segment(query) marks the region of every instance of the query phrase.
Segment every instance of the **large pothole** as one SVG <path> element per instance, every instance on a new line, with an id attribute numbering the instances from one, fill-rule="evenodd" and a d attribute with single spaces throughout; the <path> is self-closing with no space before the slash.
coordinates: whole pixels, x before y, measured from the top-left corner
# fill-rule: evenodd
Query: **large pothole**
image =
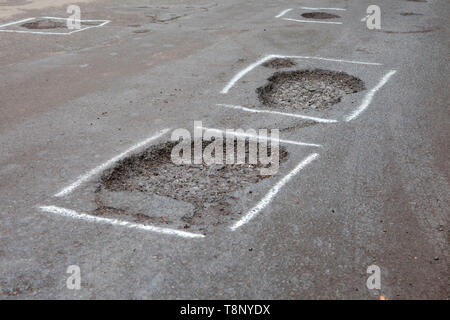
<path id="1" fill-rule="evenodd" d="M 365 89 L 364 82 L 360 79 L 343 72 L 338 72 L 319 69 L 313 70 L 300 70 L 294 71 L 278 72 L 268 79 L 269 83 L 266 85 L 257 89 L 260 101 L 267 106 L 278 109 L 287 110 L 324 110 L 341 101 L 342 97 L 345 95 L 359 92 Z"/>
<path id="2" fill-rule="evenodd" d="M 28 29 L 50 29 L 63 28 L 67 28 L 67 24 L 65 22 L 52 20 L 48 19 L 38 19 L 40 20 L 24 23 L 21 26 Z"/>
<path id="3" fill-rule="evenodd" d="M 302 17 L 312 19 L 332 19 L 339 18 L 341 17 L 335 14 L 332 14 L 324 12 L 307 12 L 309 13 L 305 13 L 301 14 Z"/>
<path id="4" fill-rule="evenodd" d="M 270 176 L 260 176 L 260 169 L 268 166 L 258 162 L 254 164 L 248 164 L 249 150 L 248 140 L 245 144 L 246 164 L 227 164 L 221 165 L 189 164 L 177 165 L 171 161 L 171 152 L 177 142 L 167 142 L 152 147 L 138 154 L 128 157 L 102 175 L 95 193 L 95 199 L 97 207 L 93 214 L 125 219 L 129 221 L 151 224 L 157 224 L 170 225 L 176 228 L 189 228 L 194 227 L 200 230 L 205 230 L 210 226 L 227 223 L 237 214 L 242 213 L 232 209 L 240 197 L 239 192 L 250 192 L 246 188 Z M 283 147 L 279 147 L 279 163 L 285 162 L 288 153 Z M 238 148 L 238 141 L 234 140 L 235 153 Z M 203 142 L 203 150 L 211 143 Z M 271 153 L 270 143 L 267 148 L 269 156 Z M 226 144 L 224 140 L 224 160 L 226 152 Z"/>

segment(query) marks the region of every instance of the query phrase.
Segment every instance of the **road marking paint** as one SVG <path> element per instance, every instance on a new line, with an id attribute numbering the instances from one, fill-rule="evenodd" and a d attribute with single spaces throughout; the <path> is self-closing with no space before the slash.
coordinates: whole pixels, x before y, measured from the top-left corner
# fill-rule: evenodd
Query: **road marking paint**
<path id="1" fill-rule="evenodd" d="M 174 235 L 179 236 L 185 238 L 204 238 L 205 236 L 201 234 L 192 233 L 178 230 L 174 229 L 152 226 L 140 224 L 133 223 L 121 220 L 99 217 L 83 213 L 79 213 L 73 210 L 68 209 L 54 206 L 41 206 L 40 209 L 44 212 L 50 213 L 69 218 L 90 222 L 108 224 L 116 226 L 126 227 L 132 229 L 154 232 L 169 235 Z"/>
<path id="2" fill-rule="evenodd" d="M 255 68 L 266 62 L 274 57 L 273 55 L 269 55 L 265 57 L 250 65 L 246 68 L 235 75 L 221 92 L 222 94 L 226 94 L 234 85 L 234 84 L 238 81 L 244 76 Z"/>
<path id="3" fill-rule="evenodd" d="M 354 64 L 369 65 L 378 66 L 382 66 L 383 64 L 382 63 L 370 62 L 357 61 L 351 60 L 328 58 L 313 56 L 279 56 L 275 55 L 276 57 L 283 58 L 302 59 L 307 59 L 320 60 L 334 62 L 347 63 Z"/>
<path id="4" fill-rule="evenodd" d="M 303 20 L 288 18 L 282 18 L 283 20 L 290 21 L 306 23 L 311 23 L 328 24 L 344 24 L 341 22 L 323 21 L 309 20 Z"/>
<path id="5" fill-rule="evenodd" d="M 279 18 L 283 16 L 294 9 L 291 8 L 289 9 L 284 10 L 281 12 L 276 16 L 275 17 L 275 18 Z"/>
<path id="6" fill-rule="evenodd" d="M 91 19 L 72 19 L 73 21 L 86 22 L 110 22 L 110 20 L 101 20 L 95 19 L 97 20 Z M 40 17 L 43 19 L 47 19 L 64 20 L 69 20 L 69 18 L 58 17 L 54 17 L 46 16 L 44 17 Z"/>
<path id="7" fill-rule="evenodd" d="M 356 61 L 340 59 L 329 58 L 309 56 L 300 56 L 280 55 L 276 55 L 273 54 L 265 56 L 265 57 L 250 65 L 246 68 L 237 73 L 227 84 L 222 90 L 220 94 L 227 94 L 232 87 L 243 77 L 257 67 L 274 58 L 280 58 L 303 59 L 307 59 L 327 61 L 334 62 L 346 63 L 368 65 L 372 65 L 381 66 L 381 63 L 368 62 Z"/>
<path id="8" fill-rule="evenodd" d="M 377 85 L 367 93 L 363 100 L 363 101 L 359 107 L 355 110 L 350 115 L 345 118 L 345 121 L 350 121 L 358 117 L 370 104 L 376 92 L 382 88 L 397 71 L 395 70 L 391 70 L 384 76 L 383 77 Z"/>
<path id="9" fill-rule="evenodd" d="M 79 177 L 77 180 L 53 196 L 58 197 L 62 197 L 67 195 L 71 193 L 83 183 L 87 181 L 99 173 L 125 157 L 132 152 L 140 148 L 145 146 L 151 142 L 159 138 L 168 132 L 171 129 L 167 129 L 162 130 L 155 135 L 148 138 L 132 146 L 132 147 L 102 164 L 91 170 L 87 173 Z"/>
<path id="10" fill-rule="evenodd" d="M 224 107 L 232 109 L 240 110 L 253 113 L 266 113 L 279 115 L 284 116 L 299 118 L 307 120 L 310 120 L 321 123 L 335 123 L 339 121 L 332 119 L 327 119 L 310 116 L 298 114 L 282 112 L 278 111 L 259 109 L 248 108 L 246 107 L 236 105 L 224 104 L 215 104 L 218 106 Z"/>
<path id="11" fill-rule="evenodd" d="M 93 28 L 102 27 L 112 21 L 108 20 L 84 20 L 76 19 L 73 21 L 86 22 L 102 22 L 100 25 L 90 26 L 76 30 L 68 32 L 48 32 L 38 31 L 18 30 L 4 29 L 0 29 L 0 32 L 19 33 L 33 34 L 48 35 L 70 35 L 74 33 L 86 30 Z M 33 20 L 38 18 L 33 17 L 22 20 L 5 24 L 0 26 L 0 28 L 11 25 L 18 24 L 24 22 Z M 70 18 L 48 17 L 39 17 L 42 19 L 68 20 Z"/>
<path id="12" fill-rule="evenodd" d="M 271 203 L 273 199 L 284 185 L 296 175 L 309 164 L 313 161 L 319 157 L 319 154 L 313 153 L 300 162 L 293 170 L 279 181 L 276 185 L 271 188 L 264 198 L 260 200 L 258 204 L 251 209 L 245 216 L 229 228 L 234 231 L 250 221 L 252 219 L 266 207 Z"/>
<path id="13" fill-rule="evenodd" d="M 323 147 L 319 144 L 307 143 L 296 141 L 280 139 L 274 139 L 263 136 L 253 135 L 251 134 L 234 132 L 232 133 L 225 130 L 218 129 L 199 126 L 195 127 L 197 128 L 210 131 L 219 133 L 231 136 L 242 137 L 257 139 L 259 139 L 265 141 L 277 141 L 281 143 L 291 144 L 296 145 L 302 146 L 319 147 Z"/>
<path id="14" fill-rule="evenodd" d="M 342 8 L 321 8 L 305 7 L 300 7 L 300 9 L 305 10 L 331 10 L 342 11 L 346 11 L 346 9 Z"/>
<path id="15" fill-rule="evenodd" d="M 32 17 L 30 18 L 29 18 L 21 20 L 8 23 L 1 25 L 0 24 L 0 28 L 1 28 L 12 25 L 21 23 L 33 20 L 36 18 Z"/>

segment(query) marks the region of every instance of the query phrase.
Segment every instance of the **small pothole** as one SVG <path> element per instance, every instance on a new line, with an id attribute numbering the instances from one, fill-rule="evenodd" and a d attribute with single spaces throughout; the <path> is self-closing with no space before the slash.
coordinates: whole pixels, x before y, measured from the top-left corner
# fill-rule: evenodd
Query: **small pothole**
<path id="1" fill-rule="evenodd" d="M 266 85 L 257 89 L 260 101 L 269 107 L 286 110 L 324 110 L 335 104 L 339 103 L 344 95 L 360 92 L 365 89 L 364 82 L 360 79 L 343 72 L 337 72 L 328 70 L 317 69 L 313 70 L 303 70 L 280 72 L 276 73 L 268 79 L 269 83 Z"/>
<path id="2" fill-rule="evenodd" d="M 341 17 L 335 14 L 332 14 L 324 12 L 309 12 L 307 13 L 303 13 L 301 16 L 305 18 L 312 19 L 332 19 L 339 18 Z"/>
<path id="3" fill-rule="evenodd" d="M 239 214 L 232 208 L 238 198 L 236 193 L 270 176 L 260 176 L 260 168 L 269 166 L 261 163 L 249 164 L 249 144 L 247 139 L 245 143 L 246 160 L 244 164 L 226 164 L 222 165 L 188 164 L 178 165 L 172 162 L 171 155 L 173 149 L 179 142 L 168 142 L 153 146 L 138 154 L 130 156 L 118 163 L 114 168 L 110 169 L 100 177 L 98 186 L 95 192 L 95 199 L 97 208 L 92 214 L 117 218 L 126 216 L 134 222 L 153 224 L 167 224 L 177 228 L 187 228 L 194 227 L 201 230 L 205 230 L 210 226 L 217 225 L 228 222 L 233 218 L 233 214 Z M 279 150 L 279 163 L 284 162 L 287 158 L 287 151 L 280 145 Z M 202 151 L 212 142 L 204 141 L 202 147 Z M 238 140 L 234 140 L 235 154 L 238 147 Z M 224 160 L 226 152 L 226 140 L 224 140 Z M 269 142 L 267 149 L 270 156 L 271 150 Z M 194 142 L 191 143 L 192 150 L 194 150 Z"/>
<path id="4" fill-rule="evenodd" d="M 289 68 L 295 66 L 296 64 L 292 59 L 284 58 L 274 58 L 264 63 L 263 66 L 267 68 L 280 69 L 285 68 Z"/>
<path id="5" fill-rule="evenodd" d="M 50 29 L 63 28 L 67 28 L 67 24 L 64 22 L 60 21 L 56 21 L 48 19 L 41 19 L 39 20 L 25 23 L 21 25 L 23 27 L 29 29 Z"/>
<path id="6" fill-rule="evenodd" d="M 399 14 L 402 16 L 420 16 L 424 14 L 419 13 L 407 12 L 403 12 Z"/>

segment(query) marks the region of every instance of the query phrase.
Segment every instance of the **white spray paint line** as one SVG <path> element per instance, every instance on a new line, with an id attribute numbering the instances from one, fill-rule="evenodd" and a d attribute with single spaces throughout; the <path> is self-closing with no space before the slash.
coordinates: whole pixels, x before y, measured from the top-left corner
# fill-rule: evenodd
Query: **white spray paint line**
<path id="1" fill-rule="evenodd" d="M 305 7 L 300 7 L 300 9 L 305 10 L 329 10 L 342 11 L 346 11 L 346 9 L 342 8 L 321 8 Z"/>
<path id="2" fill-rule="evenodd" d="M 104 163 L 91 170 L 87 173 L 79 177 L 77 180 L 53 196 L 58 197 L 62 197 L 67 195 L 71 193 L 83 183 L 87 181 L 96 175 L 108 168 L 115 163 L 119 161 L 125 157 L 132 152 L 147 145 L 151 142 L 159 138 L 168 132 L 171 129 L 164 129 L 155 135 L 150 137 L 143 141 L 136 144 L 127 150 Z"/>
<path id="3" fill-rule="evenodd" d="M 319 144 L 307 143 L 296 141 L 280 139 L 275 139 L 269 138 L 265 136 L 261 136 L 244 133 L 240 133 L 234 132 L 232 133 L 225 130 L 218 129 L 205 127 L 201 126 L 197 126 L 196 128 L 227 135 L 230 136 L 241 137 L 257 139 L 267 141 L 274 141 L 276 140 L 281 143 L 291 144 L 300 146 L 319 147 L 323 147 Z"/>
<path id="4" fill-rule="evenodd" d="M 71 21 L 88 22 L 106 22 L 104 21 L 110 22 L 110 20 L 106 20 L 90 19 L 74 19 Z M 40 17 L 43 19 L 47 19 L 64 20 L 69 20 L 69 18 L 55 17 L 46 16 L 44 17 Z"/>
<path id="5" fill-rule="evenodd" d="M 274 55 L 269 55 L 265 57 L 250 65 L 246 68 L 235 75 L 225 87 L 221 92 L 222 94 L 226 94 L 235 84 L 238 81 L 244 76 L 255 68 L 268 61 L 273 58 L 274 58 Z"/>
<path id="6" fill-rule="evenodd" d="M 289 56 L 273 55 L 273 56 L 281 58 L 303 59 L 307 59 L 318 60 L 333 62 L 345 63 L 354 64 L 368 65 L 377 66 L 382 66 L 383 64 L 382 63 L 370 62 L 359 61 L 349 60 L 342 59 L 328 58 L 313 56 Z"/>
<path id="7" fill-rule="evenodd" d="M 310 23 L 327 24 L 335 24 L 340 25 L 344 23 L 340 22 L 336 22 L 326 21 L 306 20 L 303 20 L 288 18 L 282 18 L 283 20 L 290 21 L 305 23 Z"/>
<path id="8" fill-rule="evenodd" d="M 112 21 L 108 20 L 82 20 L 76 19 L 73 21 L 86 22 L 102 22 L 101 24 L 93 26 L 90 26 L 76 30 L 68 32 L 49 32 L 35 31 L 21 30 L 1 29 L 0 32 L 19 33 L 31 34 L 48 35 L 68 35 L 93 28 L 102 27 Z M 30 18 L 19 21 L 14 22 L 4 25 L 0 26 L 0 28 L 4 27 L 5 26 L 17 24 L 23 22 L 30 21 L 36 19 L 35 17 L 31 18 Z M 68 20 L 69 20 L 69 18 L 47 17 L 41 17 L 39 18 L 43 19 Z"/>
<path id="9" fill-rule="evenodd" d="M 281 12 L 276 16 L 275 17 L 275 18 L 279 18 L 283 16 L 294 9 L 291 8 L 289 9 L 284 10 Z"/>
<path id="10" fill-rule="evenodd" d="M 32 17 L 30 18 L 29 18 L 21 20 L 8 23 L 1 25 L 0 24 L 0 28 L 2 28 L 8 26 L 17 24 L 22 23 L 33 20 L 36 18 Z"/>
<path id="11" fill-rule="evenodd" d="M 347 60 L 342 59 L 326 58 L 321 57 L 301 56 L 277 55 L 268 55 L 254 63 L 250 65 L 246 68 L 236 74 L 221 91 L 221 94 L 227 94 L 232 87 L 243 77 L 257 67 L 272 59 L 277 58 L 305 59 L 319 60 L 326 61 L 335 62 L 356 64 L 381 66 L 383 64 L 379 63 L 367 62 Z"/>
<path id="12" fill-rule="evenodd" d="M 99 217 L 83 213 L 79 213 L 73 210 L 68 209 L 54 206 L 41 206 L 40 209 L 44 212 L 50 213 L 69 218 L 90 222 L 106 224 L 134 229 L 139 230 L 147 231 L 169 235 L 173 235 L 185 238 L 204 238 L 205 236 L 201 234 L 192 233 L 178 230 L 174 229 L 152 226 L 140 224 L 133 223 L 121 220 Z"/>
<path id="13" fill-rule="evenodd" d="M 395 70 L 391 70 L 384 76 L 383 77 L 377 85 L 367 93 L 363 100 L 363 101 L 359 107 L 355 110 L 350 115 L 345 118 L 345 121 L 350 121 L 358 117 L 361 113 L 365 111 L 370 104 L 373 99 L 373 98 L 377 91 L 381 89 L 397 71 Z"/>
<path id="14" fill-rule="evenodd" d="M 288 174 L 279 181 L 276 185 L 272 187 L 266 195 L 259 201 L 257 205 L 252 208 L 245 216 L 229 228 L 233 231 L 239 228 L 246 224 L 271 203 L 275 196 L 277 195 L 281 188 L 310 163 L 319 157 L 319 154 L 313 153 L 307 157 L 302 161 Z"/>
<path id="15" fill-rule="evenodd" d="M 290 113 L 283 112 L 270 110 L 260 109 L 249 108 L 237 105 L 223 104 L 217 104 L 215 105 L 219 106 L 232 109 L 240 110 L 253 113 L 265 113 L 278 115 L 297 118 L 314 121 L 320 123 L 336 123 L 339 121 L 332 119 L 327 119 L 316 117 L 298 114 Z"/>

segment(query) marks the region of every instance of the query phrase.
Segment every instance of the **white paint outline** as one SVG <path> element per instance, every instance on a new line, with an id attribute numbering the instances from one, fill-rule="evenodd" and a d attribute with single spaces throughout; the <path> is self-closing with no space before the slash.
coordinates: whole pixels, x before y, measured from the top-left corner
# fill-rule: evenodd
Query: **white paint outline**
<path id="1" fill-rule="evenodd" d="M 271 188 L 267 194 L 242 218 L 230 227 L 233 232 L 247 223 L 252 219 L 266 207 L 270 204 L 281 188 L 310 163 L 319 157 L 319 154 L 313 153 L 304 159 L 290 172 L 284 177 L 275 185 Z"/>
<path id="2" fill-rule="evenodd" d="M 369 107 L 377 91 L 381 89 L 397 71 L 395 70 L 390 70 L 387 74 L 382 77 L 378 84 L 367 93 L 364 98 L 363 101 L 360 106 L 356 109 L 348 116 L 344 120 L 348 122 L 356 118 Z"/>
<path id="3" fill-rule="evenodd" d="M 303 56 L 281 55 L 272 54 L 264 57 L 237 73 L 227 84 L 220 92 L 222 94 L 227 94 L 232 87 L 242 78 L 247 74 L 257 67 L 272 59 L 276 58 L 280 58 L 285 59 L 285 58 L 298 59 L 308 59 L 326 61 L 335 62 L 356 64 L 380 66 L 384 64 L 379 63 L 369 62 L 356 61 L 340 59 L 319 57 L 309 56 Z"/>
<path id="4" fill-rule="evenodd" d="M 230 136 L 241 137 L 257 139 L 263 141 L 273 141 L 278 140 L 279 143 L 291 144 L 293 145 L 304 146 L 321 148 L 322 146 L 318 144 L 308 143 L 307 143 L 296 141 L 280 139 L 275 139 L 269 138 L 265 136 L 251 135 L 252 134 L 238 133 L 234 132 L 232 133 L 225 130 L 218 129 L 214 128 L 210 128 L 201 126 L 196 126 L 196 128 L 209 131 L 216 132 Z"/>
<path id="5" fill-rule="evenodd" d="M 159 227 L 147 225 L 133 223 L 121 220 L 94 216 L 84 213 L 79 213 L 73 210 L 55 206 L 40 206 L 39 209 L 44 212 L 50 213 L 69 218 L 90 222 L 106 224 L 140 230 L 154 232 L 169 235 L 174 235 L 185 238 L 204 238 L 205 235 L 194 233 L 177 230 L 175 229 Z"/>
<path id="6" fill-rule="evenodd" d="M 293 10 L 293 8 L 289 8 L 289 9 L 284 10 L 280 12 L 277 16 L 274 17 L 276 18 L 280 18 L 289 12 Z"/>
<path id="7" fill-rule="evenodd" d="M 132 152 L 143 147 L 147 145 L 151 142 L 159 138 L 165 134 L 170 131 L 170 127 L 162 130 L 156 134 L 134 145 L 130 148 L 125 151 L 102 164 L 96 167 L 85 174 L 77 178 L 77 180 L 54 195 L 54 197 L 62 197 L 67 195 L 71 193 L 83 183 L 89 180 L 94 176 L 98 174 L 102 171 L 108 168 L 125 157 Z"/>
<path id="8" fill-rule="evenodd" d="M 327 24 L 333 24 L 340 25 L 344 23 L 342 22 L 324 21 L 310 20 L 302 20 L 290 18 L 282 18 L 282 20 L 289 21 L 299 22 L 304 23 L 310 23 Z"/>
<path id="9" fill-rule="evenodd" d="M 50 35 L 68 35 L 93 28 L 102 27 L 112 21 L 108 20 L 96 20 L 88 19 L 84 20 L 78 19 L 74 19 L 74 21 L 85 22 L 102 22 L 100 25 L 90 26 L 76 30 L 68 32 L 51 32 L 35 31 L 19 30 L 1 29 L 1 28 L 17 24 L 24 22 L 31 21 L 35 19 L 44 19 L 65 20 L 69 20 L 69 18 L 54 17 L 50 17 L 44 16 L 46 17 L 37 17 L 39 18 L 34 17 L 25 19 L 18 21 L 13 22 L 2 25 L 0 25 L 0 32 L 19 33 L 31 34 Z"/>
<path id="10" fill-rule="evenodd" d="M 240 110 L 253 113 L 265 113 L 278 115 L 297 118 L 314 121 L 320 123 L 336 123 L 339 121 L 332 119 L 328 119 L 310 116 L 292 113 L 289 113 L 277 111 L 261 109 L 248 108 L 243 106 L 238 105 L 224 104 L 216 104 L 216 106 L 219 106 L 232 109 Z"/>
<path id="11" fill-rule="evenodd" d="M 36 18 L 32 17 L 31 18 L 27 18 L 22 20 L 10 22 L 2 25 L 0 25 L 0 29 L 1 28 L 12 25 L 21 23 L 33 20 Z"/>
<path id="12" fill-rule="evenodd" d="M 321 8 L 305 7 L 299 7 L 299 9 L 306 10 L 330 10 L 341 11 L 345 11 L 348 9 L 340 8 Z"/>

